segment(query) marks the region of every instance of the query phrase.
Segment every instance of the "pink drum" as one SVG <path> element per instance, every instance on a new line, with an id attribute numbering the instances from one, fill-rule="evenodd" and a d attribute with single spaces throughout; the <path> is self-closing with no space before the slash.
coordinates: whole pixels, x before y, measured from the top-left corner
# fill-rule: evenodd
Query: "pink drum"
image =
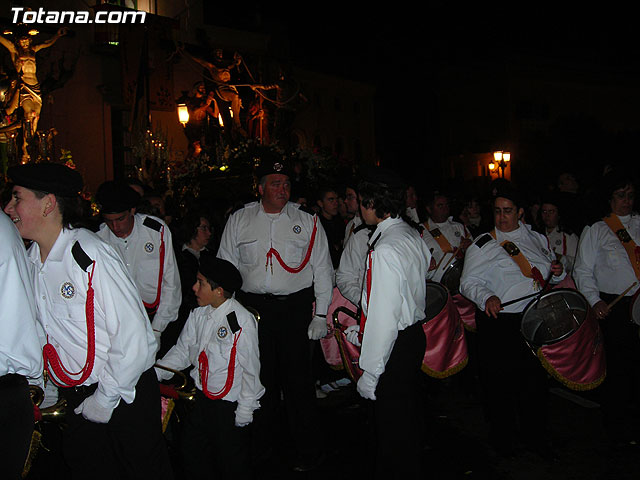
<path id="1" fill-rule="evenodd" d="M 347 341 L 343 332 L 346 327 L 357 324 L 357 309 L 350 301 L 343 297 L 338 288 L 336 286 L 333 291 L 332 303 L 330 304 L 327 315 L 329 334 L 320 340 L 320 344 L 325 358 L 330 367 L 336 370 L 346 369 L 352 380 L 356 381 L 362 373 L 357 366 L 357 361 L 359 357 L 359 348 Z"/>
<path id="2" fill-rule="evenodd" d="M 435 378 L 445 378 L 458 372 L 467 365 L 468 357 L 467 346 L 464 331 L 464 327 L 457 308 L 448 291 L 443 285 L 435 282 L 427 281 L 427 292 L 426 321 L 423 326 L 426 337 L 427 346 L 423 360 L 422 369 L 426 374 Z"/>
<path id="3" fill-rule="evenodd" d="M 579 391 L 590 390 L 601 384 L 606 375 L 606 361 L 602 336 L 598 322 L 591 310 L 585 297 L 577 290 L 561 288 L 556 288 L 544 294 L 538 299 L 533 300 L 524 310 L 521 326 L 521 331 L 526 341 L 536 354 L 544 368 L 556 379 L 571 389 Z"/>

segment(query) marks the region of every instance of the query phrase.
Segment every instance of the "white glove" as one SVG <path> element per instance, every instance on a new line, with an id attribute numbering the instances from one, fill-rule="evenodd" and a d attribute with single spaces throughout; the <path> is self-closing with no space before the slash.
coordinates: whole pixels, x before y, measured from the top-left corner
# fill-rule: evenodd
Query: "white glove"
<path id="1" fill-rule="evenodd" d="M 376 400 L 375 392 L 377 385 L 379 379 L 368 372 L 364 371 L 357 383 L 357 390 L 360 395 L 364 398 L 372 400 Z"/>
<path id="2" fill-rule="evenodd" d="M 104 424 L 108 423 L 113 413 L 113 409 L 102 407 L 97 400 L 94 394 L 85 399 L 78 407 L 74 409 L 74 413 L 81 414 L 85 419 L 95 423 L 100 423 Z"/>
<path id="3" fill-rule="evenodd" d="M 314 316 L 312 320 L 309 325 L 308 332 L 308 336 L 310 340 L 318 340 L 326 336 L 328 332 L 327 322 L 326 318 L 318 316 Z"/>
<path id="4" fill-rule="evenodd" d="M 345 335 L 347 340 L 354 345 L 358 347 L 362 347 L 359 338 L 359 329 L 360 329 L 359 325 L 353 325 L 348 327 L 347 327 L 344 332 Z"/>
<path id="5" fill-rule="evenodd" d="M 240 427 L 244 427 L 252 423 L 253 419 L 253 410 L 245 406 L 239 405 L 235 412 L 235 426 Z"/>

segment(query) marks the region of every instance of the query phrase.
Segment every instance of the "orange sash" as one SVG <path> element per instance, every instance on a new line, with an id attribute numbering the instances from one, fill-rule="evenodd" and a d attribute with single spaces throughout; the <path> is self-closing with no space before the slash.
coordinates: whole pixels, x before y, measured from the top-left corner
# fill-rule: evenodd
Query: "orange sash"
<path id="1" fill-rule="evenodd" d="M 442 233 L 439 228 L 430 229 L 430 226 L 428 220 L 425 222 L 425 226 L 429 232 L 431 236 L 435 239 L 441 249 L 445 253 L 450 253 L 454 251 L 454 249 L 446 237 Z"/>
<path id="2" fill-rule="evenodd" d="M 640 247 L 638 247 L 625 228 L 617 215 L 611 213 L 611 214 L 603 218 L 603 220 L 611 230 L 615 234 L 622 244 L 628 256 L 636 276 L 640 281 Z"/>
<path id="3" fill-rule="evenodd" d="M 527 259 L 518 247 L 512 241 L 505 240 L 500 244 L 518 266 L 521 272 L 525 277 L 533 279 L 540 288 L 545 282 L 541 273 L 537 267 L 532 267 Z M 498 240 L 494 228 L 490 233 L 494 240 Z"/>

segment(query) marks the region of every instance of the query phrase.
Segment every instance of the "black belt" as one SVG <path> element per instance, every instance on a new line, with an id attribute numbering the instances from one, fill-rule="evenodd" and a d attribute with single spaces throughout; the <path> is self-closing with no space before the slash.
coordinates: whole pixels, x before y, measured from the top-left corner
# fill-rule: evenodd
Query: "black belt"
<path id="1" fill-rule="evenodd" d="M 95 383 L 91 385 L 83 385 L 72 387 L 64 387 L 64 386 L 59 389 L 60 394 L 64 397 L 66 395 L 71 395 L 88 396 L 94 393 L 98 386 L 98 383 Z"/>
<path id="2" fill-rule="evenodd" d="M 303 295 L 312 293 L 312 286 L 293 293 L 285 295 L 277 295 L 269 293 L 254 293 L 241 291 L 241 295 L 248 299 L 256 299 L 264 301 L 285 301 Z"/>
<path id="3" fill-rule="evenodd" d="M 28 382 L 24 376 L 17 374 L 13 373 L 11 374 L 7 374 L 0 377 L 0 388 L 9 388 L 24 384 Z"/>

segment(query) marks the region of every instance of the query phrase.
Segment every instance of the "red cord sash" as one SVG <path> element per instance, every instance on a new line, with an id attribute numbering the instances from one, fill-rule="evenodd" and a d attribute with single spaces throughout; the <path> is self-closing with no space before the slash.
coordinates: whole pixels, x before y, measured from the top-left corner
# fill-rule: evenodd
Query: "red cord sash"
<path id="1" fill-rule="evenodd" d="M 368 266 L 366 276 L 367 308 L 370 304 L 370 298 L 372 279 L 371 267 L 372 265 L 372 250 L 370 250 L 368 254 Z M 362 342 L 364 328 L 366 321 L 366 317 L 364 313 L 364 309 L 361 309 L 360 322 L 358 337 L 361 344 Z"/>
<path id="2" fill-rule="evenodd" d="M 95 332 L 94 309 L 94 290 L 92 286 L 92 281 L 95 265 L 95 261 L 93 261 L 91 271 L 88 275 L 88 284 L 86 301 L 85 305 L 87 332 L 87 356 L 85 364 L 79 372 L 71 372 L 65 368 L 60 360 L 57 352 L 53 346 L 49 342 L 47 336 L 47 342 L 43 349 L 44 366 L 47 373 L 54 383 L 60 387 L 74 387 L 82 384 L 90 375 L 94 366 L 95 356 Z M 59 383 L 50 372 L 49 368 L 51 368 L 59 380 L 64 383 Z M 75 380 L 68 375 L 81 375 L 80 379 Z"/>
<path id="3" fill-rule="evenodd" d="M 148 310 L 150 314 L 154 314 L 156 312 L 160 302 L 161 294 L 162 281 L 163 277 L 164 265 L 165 252 L 164 231 L 164 226 L 162 226 L 160 232 L 161 236 L 160 255 L 160 261 L 158 279 L 157 288 L 157 292 L 155 300 L 151 303 L 147 303 L 143 301 L 144 307 Z"/>
<path id="4" fill-rule="evenodd" d="M 202 387 L 202 390 L 206 397 L 212 400 L 220 399 L 226 396 L 230 390 L 233 384 L 235 372 L 235 361 L 237 349 L 237 343 L 242 330 L 241 328 L 234 337 L 234 340 L 229 361 L 227 378 L 224 386 L 219 392 L 213 393 L 209 392 L 207 386 L 207 382 L 209 370 L 208 358 L 204 350 L 199 354 L 199 370 Z"/>
<path id="5" fill-rule="evenodd" d="M 314 224 L 312 233 L 310 241 L 305 257 L 302 262 L 299 266 L 294 268 L 289 266 L 285 264 L 277 250 L 271 247 L 266 256 L 266 260 L 265 269 L 270 265 L 273 270 L 272 256 L 275 256 L 279 264 L 288 272 L 293 274 L 298 273 L 306 266 L 310 258 L 315 241 L 317 230 L 317 215 L 314 215 Z"/>

